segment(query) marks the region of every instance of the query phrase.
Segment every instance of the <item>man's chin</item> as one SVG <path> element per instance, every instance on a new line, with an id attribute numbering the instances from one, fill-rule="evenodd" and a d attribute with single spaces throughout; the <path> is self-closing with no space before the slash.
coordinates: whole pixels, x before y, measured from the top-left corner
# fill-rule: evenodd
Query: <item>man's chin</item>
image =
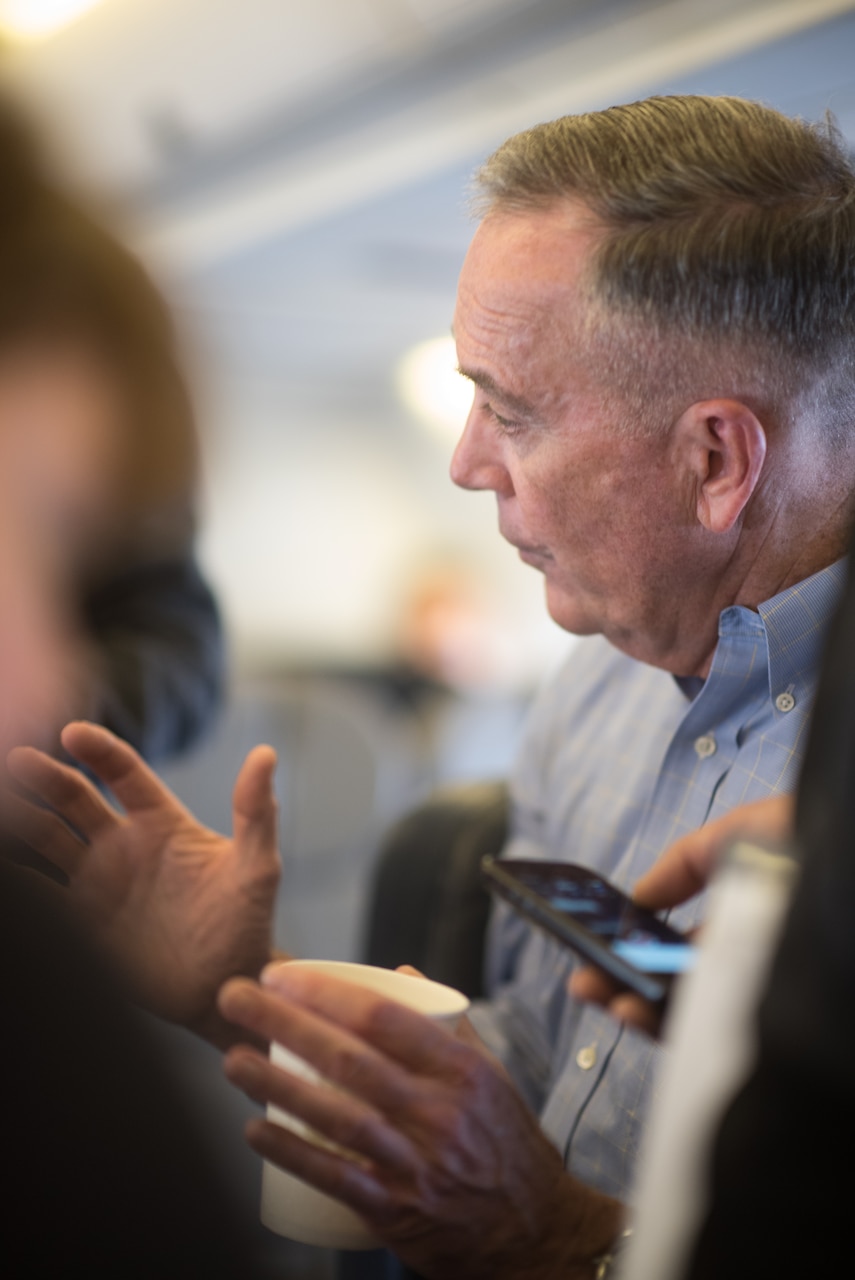
<path id="1" fill-rule="evenodd" d="M 552 620 L 561 628 L 571 634 L 581 636 L 597 634 L 602 631 L 602 620 L 577 597 L 558 587 L 547 578 L 545 584 L 545 590 L 547 609 Z"/>

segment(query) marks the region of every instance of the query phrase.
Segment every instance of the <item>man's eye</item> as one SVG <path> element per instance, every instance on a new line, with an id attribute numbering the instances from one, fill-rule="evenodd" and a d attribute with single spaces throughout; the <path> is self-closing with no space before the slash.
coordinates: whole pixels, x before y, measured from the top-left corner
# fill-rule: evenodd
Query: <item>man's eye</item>
<path id="1" fill-rule="evenodd" d="M 488 403 L 485 403 L 484 409 L 488 416 L 507 434 L 512 434 L 521 429 L 522 424 L 517 421 L 509 419 L 501 415 Z"/>

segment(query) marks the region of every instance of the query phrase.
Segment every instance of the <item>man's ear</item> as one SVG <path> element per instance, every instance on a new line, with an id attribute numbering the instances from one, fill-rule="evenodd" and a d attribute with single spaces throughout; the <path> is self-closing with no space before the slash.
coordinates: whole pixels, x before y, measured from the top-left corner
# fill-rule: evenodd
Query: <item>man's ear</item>
<path id="1" fill-rule="evenodd" d="M 742 401 L 718 399 L 693 403 L 676 422 L 675 441 L 679 460 L 688 473 L 693 486 L 695 513 L 699 523 L 713 533 L 725 533 L 731 530 L 746 507 L 755 490 L 765 461 L 767 444 L 766 434 L 757 416 Z"/>

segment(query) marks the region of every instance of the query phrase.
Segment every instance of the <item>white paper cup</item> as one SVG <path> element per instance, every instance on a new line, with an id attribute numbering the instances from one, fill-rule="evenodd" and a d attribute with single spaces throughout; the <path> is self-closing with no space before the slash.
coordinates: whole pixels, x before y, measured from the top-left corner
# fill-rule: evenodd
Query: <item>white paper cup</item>
<path id="1" fill-rule="evenodd" d="M 264 1162 L 260 1220 L 271 1231 L 301 1243 L 345 1250 L 365 1250 L 379 1247 L 380 1243 L 362 1219 L 349 1208 L 268 1162 Z M 435 982 L 372 966 L 344 962 L 302 960 L 289 962 L 298 967 L 352 982 L 421 1013 L 432 1020 L 453 1027 L 468 1008 L 469 1000 L 460 992 Z M 307 1063 L 280 1045 L 272 1044 L 270 1060 L 290 1073 L 316 1083 L 324 1079 Z M 295 1117 L 273 1106 L 267 1108 L 267 1120 L 281 1125 L 318 1145 L 330 1145 Z"/>

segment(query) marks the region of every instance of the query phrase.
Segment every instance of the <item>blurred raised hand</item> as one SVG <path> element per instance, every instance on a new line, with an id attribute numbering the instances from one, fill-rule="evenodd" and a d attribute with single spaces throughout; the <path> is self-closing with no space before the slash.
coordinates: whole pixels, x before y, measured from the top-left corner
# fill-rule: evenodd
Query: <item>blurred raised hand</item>
<path id="1" fill-rule="evenodd" d="M 225 979 L 238 975 L 256 976 L 271 957 L 273 908 L 280 870 L 273 777 L 277 759 L 272 748 L 260 745 L 247 755 L 233 792 L 233 836 L 224 836 L 200 824 L 127 743 L 97 725 L 80 722 L 68 725 L 61 736 L 64 749 L 107 787 L 122 809 L 118 809 L 78 770 L 29 747 L 14 750 L 8 760 L 10 775 L 34 797 L 35 803 L 20 798 L 11 806 L 10 819 L 16 834 L 68 875 L 70 895 L 97 937 L 124 969 L 140 1004 L 162 1017 L 182 1024 L 220 1045 L 232 1039 L 216 1009 L 216 993 Z"/>

